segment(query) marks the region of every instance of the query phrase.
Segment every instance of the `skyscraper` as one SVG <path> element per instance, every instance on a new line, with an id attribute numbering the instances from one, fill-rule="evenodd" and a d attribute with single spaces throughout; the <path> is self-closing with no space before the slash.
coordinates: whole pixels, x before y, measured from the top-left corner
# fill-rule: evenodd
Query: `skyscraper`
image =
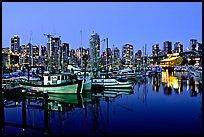
<path id="1" fill-rule="evenodd" d="M 69 43 L 62 43 L 62 56 L 61 56 L 63 59 L 63 65 L 66 66 L 67 66 L 69 62 L 68 58 L 69 59 L 68 57 L 70 57 L 69 47 Z M 61 61 L 62 63 L 62 58 Z"/>
<path id="2" fill-rule="evenodd" d="M 13 38 L 11 38 L 11 51 L 14 53 L 19 53 L 20 51 L 20 38 L 16 35 L 15 34 Z"/>
<path id="3" fill-rule="evenodd" d="M 180 42 L 176 42 L 174 45 L 174 49 L 175 53 L 178 53 L 183 52 L 183 44 Z"/>
<path id="4" fill-rule="evenodd" d="M 159 44 L 154 44 L 152 47 L 152 52 L 153 56 L 158 56 L 159 52 Z"/>
<path id="5" fill-rule="evenodd" d="M 61 43 L 60 37 L 52 37 L 51 41 L 51 45 L 49 53 L 50 52 L 51 65 L 52 64 L 51 66 L 53 66 L 53 69 L 56 70 L 58 69 L 59 70 L 61 66 L 60 65 L 60 57 L 61 53 L 60 49 Z"/>
<path id="6" fill-rule="evenodd" d="M 195 47 L 196 49 L 197 40 L 195 39 L 190 39 L 190 49 L 192 50 L 196 50 Z"/>
<path id="7" fill-rule="evenodd" d="M 125 44 L 122 49 L 122 59 L 124 63 L 126 66 L 127 67 L 132 67 L 133 65 L 133 45 L 129 44 Z"/>
<path id="8" fill-rule="evenodd" d="M 113 64 L 114 68 L 119 68 L 120 62 L 120 50 L 116 47 L 117 48 L 113 48 Z"/>
<path id="9" fill-rule="evenodd" d="M 171 49 L 172 51 L 172 42 L 170 41 L 166 41 L 164 42 L 164 46 L 163 50 L 164 48 L 164 53 L 167 54 L 171 54 L 172 53 Z"/>
<path id="10" fill-rule="evenodd" d="M 97 70 L 99 66 L 100 50 L 100 39 L 98 34 L 97 33 L 93 33 L 93 35 L 92 33 L 89 40 L 90 52 L 90 60 L 91 66 L 93 70 Z"/>

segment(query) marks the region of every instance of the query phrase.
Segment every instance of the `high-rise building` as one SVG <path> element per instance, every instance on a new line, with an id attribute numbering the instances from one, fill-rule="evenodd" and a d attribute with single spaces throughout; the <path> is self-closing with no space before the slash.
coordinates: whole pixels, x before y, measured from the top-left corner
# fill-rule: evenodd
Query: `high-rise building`
<path id="1" fill-rule="evenodd" d="M 32 48 L 32 52 L 33 52 L 32 56 L 33 60 L 33 65 L 39 66 L 40 65 L 38 60 L 39 58 L 39 47 L 35 45 L 33 45 Z"/>
<path id="2" fill-rule="evenodd" d="M 20 51 L 20 38 L 16 35 L 15 34 L 13 38 L 11 38 L 11 51 L 14 53 L 19 53 Z"/>
<path id="3" fill-rule="evenodd" d="M 69 64 L 76 64 L 77 60 L 76 59 L 76 53 L 74 49 L 71 49 L 70 52 L 70 60 Z"/>
<path id="4" fill-rule="evenodd" d="M 176 42 L 174 45 L 174 52 L 177 53 L 183 52 L 183 44 L 180 42 Z"/>
<path id="5" fill-rule="evenodd" d="M 50 61 L 52 68 L 53 71 L 57 71 L 57 70 L 61 69 L 60 60 L 61 51 L 60 50 L 61 42 L 60 37 L 52 37 L 51 40 L 51 47 L 48 49 L 51 51 L 47 51 L 50 53 Z"/>
<path id="6" fill-rule="evenodd" d="M 10 50 L 7 46 L 7 48 L 2 48 L 2 67 L 5 68 L 10 68 Z"/>
<path id="7" fill-rule="evenodd" d="M 152 47 L 152 55 L 154 56 L 158 56 L 159 52 L 159 44 L 154 44 Z"/>
<path id="8" fill-rule="evenodd" d="M 47 59 L 47 51 L 46 46 L 41 45 L 39 51 L 40 49 L 39 54 L 39 58 L 38 59 L 40 67 L 41 66 L 46 66 L 47 62 L 48 64 Z M 45 68 L 46 70 L 46 67 Z"/>
<path id="9" fill-rule="evenodd" d="M 69 51 L 69 43 L 62 43 L 62 52 L 60 53 L 62 53 L 61 57 L 61 61 L 63 56 L 63 63 L 65 64 L 63 64 L 66 68 L 69 63 L 70 52 Z"/>
<path id="10" fill-rule="evenodd" d="M 89 40 L 90 52 L 90 61 L 92 69 L 93 70 L 97 71 L 95 70 L 97 70 L 99 66 L 100 50 L 100 39 L 98 34 L 97 33 L 93 33 L 93 35 L 92 33 Z"/>
<path id="11" fill-rule="evenodd" d="M 192 50 L 196 50 L 196 48 L 197 40 L 195 39 L 190 39 L 190 49 Z"/>
<path id="12" fill-rule="evenodd" d="M 132 67 L 134 63 L 132 62 L 134 61 L 133 58 L 133 45 L 129 44 L 125 44 L 122 49 L 122 59 L 125 65 L 125 67 Z"/>
<path id="13" fill-rule="evenodd" d="M 41 46 L 40 55 L 41 56 L 45 56 L 47 51 L 46 48 L 46 46 L 41 45 L 40 48 Z"/>
<path id="14" fill-rule="evenodd" d="M 113 51 L 113 61 L 112 59 L 113 63 L 113 67 L 115 68 L 119 68 L 120 64 L 120 50 L 116 47 L 117 48 L 113 48 L 112 53 Z"/>
<path id="15" fill-rule="evenodd" d="M 172 42 L 170 41 L 165 41 L 164 43 L 164 47 L 163 47 L 165 55 L 166 54 L 171 54 L 172 53 L 171 49 L 172 51 Z"/>
<path id="16" fill-rule="evenodd" d="M 142 58 L 141 60 L 142 52 L 143 51 L 139 50 L 135 53 L 135 67 L 137 67 L 141 65 L 142 63 Z"/>
<path id="17" fill-rule="evenodd" d="M 201 43 L 197 43 L 197 50 L 202 50 L 202 44 Z"/>

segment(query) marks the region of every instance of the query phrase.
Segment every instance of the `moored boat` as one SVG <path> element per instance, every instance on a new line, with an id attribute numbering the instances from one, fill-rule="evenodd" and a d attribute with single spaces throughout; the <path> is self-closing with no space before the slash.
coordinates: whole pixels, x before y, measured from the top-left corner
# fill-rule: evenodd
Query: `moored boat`
<path id="1" fill-rule="evenodd" d="M 51 74 L 47 73 L 49 74 L 43 74 L 43 77 L 42 75 L 41 80 L 32 80 L 24 78 L 22 78 L 20 79 L 20 83 L 21 87 L 28 89 L 33 89 L 39 91 L 48 91 L 48 93 L 82 93 L 83 86 L 84 80 L 77 80 L 77 77 L 73 75 L 70 73 L 65 73 Z"/>
<path id="2" fill-rule="evenodd" d="M 111 78 L 93 78 L 92 81 L 92 85 L 103 85 L 105 89 L 108 88 L 117 89 L 115 88 L 124 89 L 130 88 L 131 90 L 133 87 L 133 85 L 127 81 L 128 82 L 120 82 L 115 79 Z"/>

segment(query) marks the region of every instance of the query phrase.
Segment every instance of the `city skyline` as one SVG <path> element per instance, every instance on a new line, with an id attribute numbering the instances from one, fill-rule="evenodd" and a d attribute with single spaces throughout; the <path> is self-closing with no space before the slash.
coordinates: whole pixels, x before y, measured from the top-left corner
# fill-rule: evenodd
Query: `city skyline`
<path id="1" fill-rule="evenodd" d="M 46 37 L 42 34 L 47 33 L 56 34 L 56 36 L 60 36 L 63 43 L 68 41 L 71 49 L 76 49 L 80 47 L 81 39 L 80 31 L 82 30 L 82 45 L 85 49 L 89 47 L 89 39 L 93 31 L 99 34 L 101 40 L 107 38 L 109 39 L 109 48 L 113 48 L 113 45 L 121 50 L 123 45 L 130 44 L 134 46 L 134 54 L 138 50 L 142 50 L 142 46 L 147 45 L 147 54 L 152 54 L 152 45 L 159 44 L 159 48 L 163 50 L 163 41 L 171 41 L 172 45 L 179 41 L 184 45 L 184 51 L 190 46 L 190 39 L 196 39 L 202 44 L 202 2 L 183 2 L 177 3 L 169 2 L 171 3 L 163 2 L 144 2 L 146 3 L 138 2 L 134 3 L 104 2 L 73 2 L 61 3 L 43 2 L 37 3 L 29 2 L 12 3 L 2 2 L 2 47 L 10 47 L 11 43 L 11 39 L 14 35 L 18 35 L 21 40 L 20 45 L 28 44 L 31 38 L 32 45 L 46 45 Z M 54 9 L 56 10 L 49 10 Z"/>

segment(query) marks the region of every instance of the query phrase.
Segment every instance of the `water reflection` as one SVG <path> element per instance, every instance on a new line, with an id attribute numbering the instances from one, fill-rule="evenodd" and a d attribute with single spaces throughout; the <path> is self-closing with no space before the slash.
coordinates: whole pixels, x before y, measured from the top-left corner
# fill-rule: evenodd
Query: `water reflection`
<path id="1" fill-rule="evenodd" d="M 171 95 L 173 90 L 176 94 L 181 94 L 183 91 L 184 87 L 186 87 L 187 91 L 190 91 L 190 95 L 192 96 L 196 96 L 199 92 L 201 95 L 202 91 L 202 84 L 198 81 L 196 81 L 193 77 L 189 77 L 186 73 L 180 72 L 170 72 L 172 73 L 166 72 L 162 72 L 162 74 L 160 75 L 156 75 L 152 76 L 152 90 L 156 92 L 159 92 L 159 88 L 163 86 L 165 96 L 166 95 Z"/>

